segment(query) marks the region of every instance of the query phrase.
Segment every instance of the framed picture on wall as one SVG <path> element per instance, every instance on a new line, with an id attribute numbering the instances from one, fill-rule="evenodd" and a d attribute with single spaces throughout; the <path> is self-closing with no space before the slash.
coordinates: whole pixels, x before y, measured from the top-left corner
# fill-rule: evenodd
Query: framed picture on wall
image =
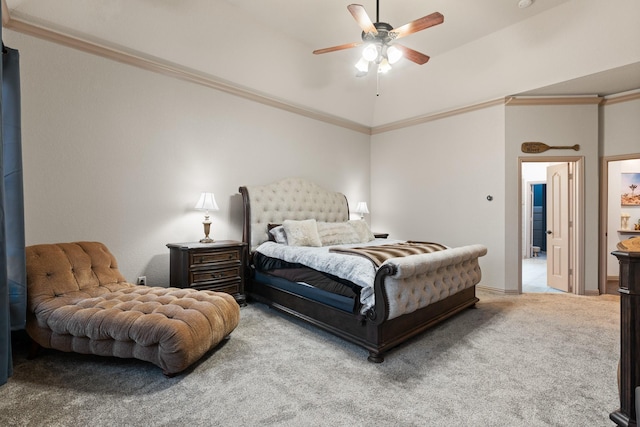
<path id="1" fill-rule="evenodd" d="M 621 206 L 640 206 L 640 173 L 621 173 Z"/>

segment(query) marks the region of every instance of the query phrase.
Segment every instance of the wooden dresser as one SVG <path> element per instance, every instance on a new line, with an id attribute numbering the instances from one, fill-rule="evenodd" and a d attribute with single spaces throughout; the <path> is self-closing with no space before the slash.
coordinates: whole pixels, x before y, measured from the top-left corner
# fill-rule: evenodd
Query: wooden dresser
<path id="1" fill-rule="evenodd" d="M 610 419 L 619 426 L 629 427 L 637 426 L 636 389 L 640 384 L 640 367 L 638 362 L 640 358 L 640 252 L 615 251 L 611 253 L 618 258 L 620 269 L 620 327 L 621 331 L 620 340 L 620 351 L 619 378 L 620 408 L 610 414 Z"/>
<path id="2" fill-rule="evenodd" d="M 246 244 L 242 242 L 229 240 L 224 240 L 211 243 L 172 243 L 166 244 L 170 251 L 170 283 L 171 287 L 203 289 L 229 293 L 235 297 L 239 304 L 244 305 L 246 300 L 244 286 L 244 264 L 246 249 Z"/>

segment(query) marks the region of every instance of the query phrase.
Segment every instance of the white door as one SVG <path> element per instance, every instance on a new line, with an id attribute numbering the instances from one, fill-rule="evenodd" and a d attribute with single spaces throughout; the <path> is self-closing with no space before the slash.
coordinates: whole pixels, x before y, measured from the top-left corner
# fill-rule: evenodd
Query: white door
<path id="1" fill-rule="evenodd" d="M 547 282 L 547 286 L 569 293 L 569 243 L 570 239 L 569 204 L 569 163 L 562 163 L 547 167 Z"/>

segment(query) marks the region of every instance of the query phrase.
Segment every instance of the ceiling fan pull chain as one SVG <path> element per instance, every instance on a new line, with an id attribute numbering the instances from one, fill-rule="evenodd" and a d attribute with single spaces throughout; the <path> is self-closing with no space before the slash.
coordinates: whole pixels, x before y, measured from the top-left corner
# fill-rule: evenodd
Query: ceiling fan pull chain
<path id="1" fill-rule="evenodd" d="M 380 73 L 376 72 L 376 96 L 378 97 L 380 95 L 379 91 Z"/>

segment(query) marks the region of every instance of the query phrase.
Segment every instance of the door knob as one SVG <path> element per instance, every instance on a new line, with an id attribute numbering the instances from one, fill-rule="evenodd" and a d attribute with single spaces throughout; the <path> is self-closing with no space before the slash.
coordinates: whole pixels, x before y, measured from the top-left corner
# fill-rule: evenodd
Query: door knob
<path id="1" fill-rule="evenodd" d="M 546 233 L 547 234 L 549 235 L 553 233 L 552 232 L 551 230 L 547 230 Z"/>

